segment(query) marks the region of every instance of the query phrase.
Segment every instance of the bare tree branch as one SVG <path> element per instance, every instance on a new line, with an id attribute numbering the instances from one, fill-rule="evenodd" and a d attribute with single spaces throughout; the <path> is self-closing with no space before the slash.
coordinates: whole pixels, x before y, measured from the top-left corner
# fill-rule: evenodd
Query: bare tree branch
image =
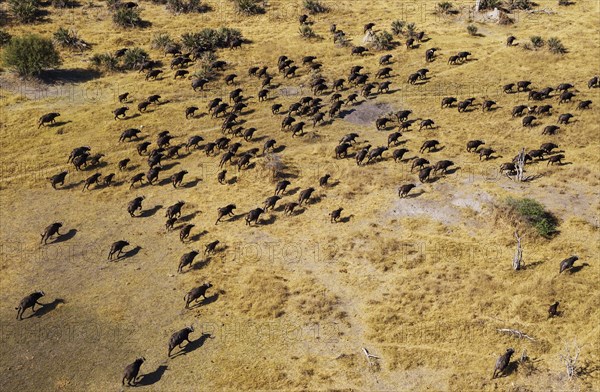
<path id="1" fill-rule="evenodd" d="M 517 337 L 520 339 L 524 338 L 533 341 L 535 341 L 535 339 L 522 332 L 518 330 L 505 328 L 500 328 L 502 329 L 497 329 L 497 331 L 503 333 L 507 333 Z"/>
<path id="2" fill-rule="evenodd" d="M 517 241 L 516 249 L 515 254 L 512 265 L 514 270 L 521 270 L 522 256 L 521 238 L 519 235 L 517 231 L 516 230 L 514 234 Z"/>

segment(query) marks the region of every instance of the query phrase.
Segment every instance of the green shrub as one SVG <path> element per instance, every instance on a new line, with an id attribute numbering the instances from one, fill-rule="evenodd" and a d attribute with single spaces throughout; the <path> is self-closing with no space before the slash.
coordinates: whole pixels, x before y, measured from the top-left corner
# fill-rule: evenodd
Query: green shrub
<path id="1" fill-rule="evenodd" d="M 133 8 L 118 7 L 113 14 L 113 22 L 121 27 L 128 28 L 140 27 L 143 25 L 143 21 L 138 10 Z"/>
<path id="2" fill-rule="evenodd" d="M 157 50 L 165 51 L 167 48 L 174 47 L 178 46 L 176 42 L 166 33 L 158 33 L 153 36 L 151 43 L 151 48 Z"/>
<path id="3" fill-rule="evenodd" d="M 131 70 L 139 68 L 141 64 L 150 59 L 148 54 L 142 49 L 138 47 L 134 47 L 127 50 L 125 54 L 122 58 L 123 63 L 123 67 L 128 70 Z"/>
<path id="4" fill-rule="evenodd" d="M 452 12 L 453 8 L 453 4 L 449 2 L 439 2 L 436 7 L 436 11 L 441 14 L 448 14 Z"/>
<path id="5" fill-rule="evenodd" d="M 209 80 L 214 79 L 216 74 L 212 66 L 213 63 L 217 60 L 217 56 L 212 52 L 205 52 L 200 55 L 197 62 L 197 66 L 196 70 L 192 73 L 191 77 L 194 78 L 202 79 L 204 78 Z"/>
<path id="6" fill-rule="evenodd" d="M 30 23 L 34 22 L 37 18 L 39 13 L 39 6 L 40 8 L 39 0 L 9 0 L 8 3 L 11 15 L 18 21 L 22 23 Z"/>
<path id="7" fill-rule="evenodd" d="M 226 48 L 230 46 L 234 41 L 239 40 L 243 40 L 242 34 L 240 30 L 231 28 L 224 27 L 220 27 L 217 31 L 217 41 L 215 46 L 219 48 Z"/>
<path id="8" fill-rule="evenodd" d="M 265 8 L 260 5 L 260 0 L 233 0 L 235 8 L 238 13 L 249 16 L 252 15 L 265 14 Z"/>
<path id="9" fill-rule="evenodd" d="M 416 35 L 416 24 L 414 23 L 408 23 L 406 26 L 406 32 L 409 37 Z"/>
<path id="10" fill-rule="evenodd" d="M 548 238 L 555 234 L 558 222 L 555 216 L 550 212 L 546 211 L 543 205 L 535 200 L 526 198 L 521 199 L 507 198 L 507 204 L 516 215 L 519 220 L 535 229 L 539 235 Z"/>
<path id="11" fill-rule="evenodd" d="M 209 11 L 210 8 L 206 5 L 201 4 L 201 0 L 186 0 L 188 1 L 180 0 L 167 0 L 166 9 L 175 14 L 198 13 L 203 13 Z"/>
<path id="12" fill-rule="evenodd" d="M 531 36 L 530 39 L 531 43 L 534 48 L 541 48 L 545 43 L 542 37 L 538 36 Z"/>
<path id="13" fill-rule="evenodd" d="M 548 39 L 547 43 L 550 51 L 555 54 L 563 54 L 567 52 L 566 48 L 558 38 L 554 37 Z"/>
<path id="14" fill-rule="evenodd" d="M 501 0 L 481 0 L 479 9 L 482 10 L 492 9 L 497 8 L 501 5 Z"/>
<path id="15" fill-rule="evenodd" d="M 58 45 L 66 48 L 84 50 L 89 46 L 82 40 L 78 37 L 77 33 L 73 30 L 68 30 L 62 27 L 60 27 L 53 35 L 53 41 Z"/>
<path id="16" fill-rule="evenodd" d="M 507 3 L 510 9 L 525 10 L 529 10 L 533 8 L 534 4 L 529 0 L 511 0 Z"/>
<path id="17" fill-rule="evenodd" d="M 200 48 L 206 50 L 212 51 L 221 48 L 225 48 L 229 47 L 231 43 L 237 40 L 244 39 L 240 31 L 236 29 L 222 27 L 217 30 L 210 28 L 206 28 L 196 33 L 184 33 L 181 38 L 183 47 L 187 50 L 192 50 Z"/>
<path id="18" fill-rule="evenodd" d="M 391 29 L 393 34 L 398 36 L 404 34 L 404 28 L 406 24 L 404 21 L 398 20 L 394 20 L 391 25 Z"/>
<path id="19" fill-rule="evenodd" d="M 10 42 L 12 36 L 7 32 L 2 30 L 0 30 L 0 47 L 2 47 L 6 45 Z"/>
<path id="20" fill-rule="evenodd" d="M 373 47 L 377 50 L 387 50 L 391 49 L 395 46 L 393 42 L 393 35 L 387 31 L 383 31 L 375 34 L 373 38 L 373 43 L 372 41 Z"/>
<path id="21" fill-rule="evenodd" d="M 328 12 L 328 8 L 322 4 L 320 0 L 304 0 L 303 3 L 304 8 L 308 13 L 313 14 L 323 13 Z"/>
<path id="22" fill-rule="evenodd" d="M 477 35 L 478 29 L 475 25 L 468 25 L 467 28 L 467 32 L 470 33 L 468 34 L 473 36 Z"/>
<path id="23" fill-rule="evenodd" d="M 3 50 L 2 57 L 2 63 L 8 68 L 14 70 L 23 76 L 39 75 L 44 69 L 57 67 L 62 63 L 59 54 L 51 40 L 34 35 L 27 35 L 20 37 L 13 37 Z"/>
<path id="24" fill-rule="evenodd" d="M 317 35 L 313 29 L 310 26 L 306 25 L 302 25 L 299 29 L 299 33 L 301 37 L 305 39 L 309 39 L 317 37 Z"/>
<path id="25" fill-rule="evenodd" d="M 111 72 L 118 70 L 118 59 L 114 55 L 109 53 L 104 54 L 94 54 L 90 59 L 92 66 L 100 70 Z"/>

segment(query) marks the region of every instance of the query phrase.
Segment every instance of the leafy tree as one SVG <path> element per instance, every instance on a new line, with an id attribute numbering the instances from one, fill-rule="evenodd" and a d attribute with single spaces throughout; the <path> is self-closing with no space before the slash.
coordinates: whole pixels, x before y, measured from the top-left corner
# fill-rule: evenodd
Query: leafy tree
<path id="1" fill-rule="evenodd" d="M 39 75 L 44 69 L 57 67 L 62 63 L 59 54 L 51 40 L 35 35 L 27 35 L 19 37 L 13 37 L 3 51 L 2 56 L 2 62 L 7 68 L 15 70 L 19 75 L 26 76 Z"/>

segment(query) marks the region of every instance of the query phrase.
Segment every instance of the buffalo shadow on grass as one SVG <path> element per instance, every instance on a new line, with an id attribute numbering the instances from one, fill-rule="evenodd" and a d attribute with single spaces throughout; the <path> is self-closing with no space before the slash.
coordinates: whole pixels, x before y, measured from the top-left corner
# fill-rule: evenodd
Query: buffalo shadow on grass
<path id="1" fill-rule="evenodd" d="M 185 355 L 203 346 L 203 345 L 208 338 L 211 338 L 211 334 L 207 333 L 203 333 L 198 339 L 193 340 L 189 342 L 179 351 L 170 357 L 171 358 L 175 358 L 180 356 Z"/>

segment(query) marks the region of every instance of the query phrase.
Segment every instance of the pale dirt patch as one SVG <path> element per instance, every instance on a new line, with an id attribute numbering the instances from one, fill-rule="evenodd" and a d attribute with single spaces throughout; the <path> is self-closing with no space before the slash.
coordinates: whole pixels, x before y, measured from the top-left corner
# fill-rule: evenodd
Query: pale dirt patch
<path id="1" fill-rule="evenodd" d="M 366 102 L 349 109 L 344 108 L 343 111 L 352 111 L 343 117 L 344 120 L 357 125 L 370 125 L 374 126 L 375 121 L 379 118 L 384 116 L 389 113 L 394 111 L 394 107 L 392 105 L 385 103 L 376 103 Z"/>

